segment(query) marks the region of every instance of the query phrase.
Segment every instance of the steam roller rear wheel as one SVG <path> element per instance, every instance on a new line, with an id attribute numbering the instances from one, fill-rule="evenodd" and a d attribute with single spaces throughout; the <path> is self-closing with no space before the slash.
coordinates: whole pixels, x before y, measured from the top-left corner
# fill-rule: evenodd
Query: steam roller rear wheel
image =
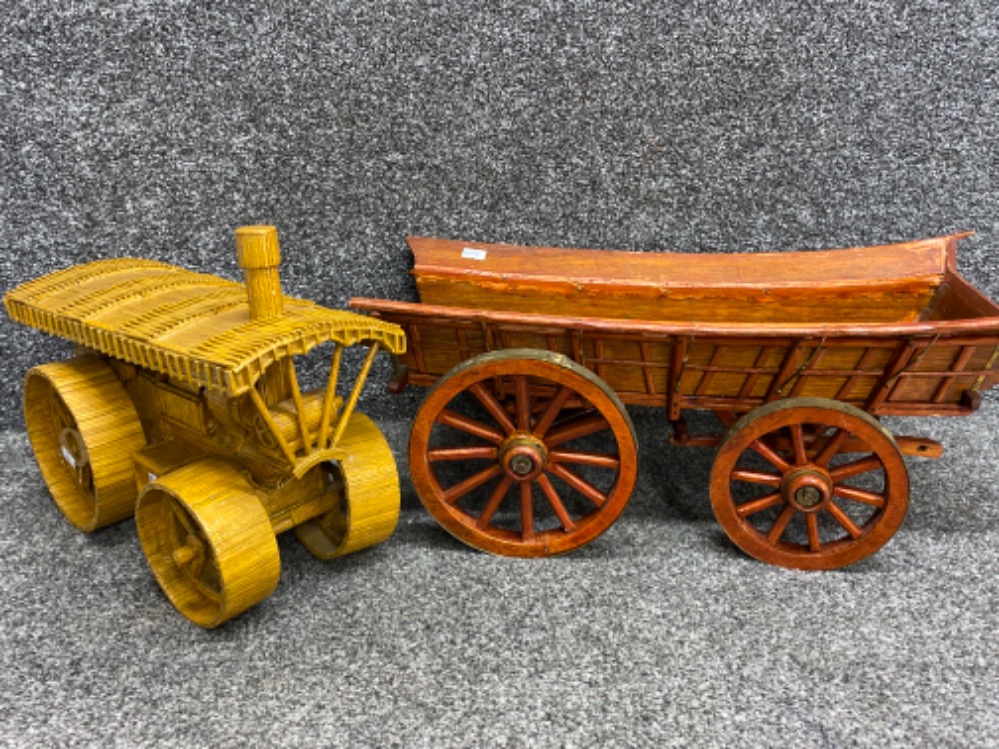
<path id="1" fill-rule="evenodd" d="M 173 605 L 192 622 L 206 628 L 216 627 L 268 597 L 277 585 L 280 573 L 280 562 L 277 542 L 267 513 L 245 477 L 233 466 L 220 460 L 208 459 L 190 464 L 163 476 L 145 487 L 138 500 L 135 519 L 140 542 L 157 581 Z"/>
<path id="2" fill-rule="evenodd" d="M 136 409 L 121 383 L 107 364 L 96 356 L 84 355 L 67 361 L 51 363 L 33 368 L 27 373 L 24 389 L 24 408 L 27 431 L 41 472 L 61 512 L 74 526 L 86 532 L 126 519 L 133 514 L 136 495 L 132 458 L 133 453 L 145 446 L 145 439 Z"/>
<path id="3" fill-rule="evenodd" d="M 377 426 L 364 414 L 355 411 L 338 445 L 347 453 L 343 459 L 322 469 L 328 471 L 328 491 L 336 492 L 338 496 L 333 508 L 323 515 L 296 526 L 295 531 L 298 538 L 312 554 L 321 559 L 333 559 L 385 541 L 394 531 L 399 516 L 400 494 L 397 468 L 389 446 Z"/>

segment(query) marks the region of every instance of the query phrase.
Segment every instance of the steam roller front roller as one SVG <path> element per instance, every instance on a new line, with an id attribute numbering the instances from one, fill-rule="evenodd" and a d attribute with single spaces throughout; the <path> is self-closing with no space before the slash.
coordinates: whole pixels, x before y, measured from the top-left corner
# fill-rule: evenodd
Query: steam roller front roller
<path id="1" fill-rule="evenodd" d="M 244 474 L 231 464 L 217 459 L 204 459 L 172 471 L 145 487 L 138 500 L 135 518 L 140 542 L 157 581 L 170 601 L 184 616 L 201 627 L 214 628 L 268 597 L 276 587 L 280 574 L 279 550 L 269 516 Z"/>
<path id="2" fill-rule="evenodd" d="M 378 428 L 371 419 L 362 413 L 354 412 L 338 444 L 346 454 L 344 458 L 325 467 L 330 473 L 328 490 L 340 494 L 329 511 L 295 527 L 296 536 L 312 554 L 321 559 L 334 559 L 385 541 L 393 532 L 397 523 L 400 505 L 400 491 L 396 464 L 388 444 Z"/>
<path id="3" fill-rule="evenodd" d="M 137 490 L 134 482 L 132 454 L 145 446 L 146 442 L 137 412 L 119 379 L 103 360 L 93 355 L 83 355 L 70 360 L 50 363 L 33 368 L 27 373 L 24 389 L 24 408 L 27 431 L 41 472 L 59 509 L 69 522 L 82 531 L 89 532 L 130 517 L 134 511 Z"/>

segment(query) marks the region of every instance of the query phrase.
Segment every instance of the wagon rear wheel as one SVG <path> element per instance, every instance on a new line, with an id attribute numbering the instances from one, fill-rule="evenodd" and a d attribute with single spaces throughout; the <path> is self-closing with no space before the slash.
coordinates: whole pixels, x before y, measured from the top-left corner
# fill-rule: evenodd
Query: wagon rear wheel
<path id="1" fill-rule="evenodd" d="M 397 468 L 389 446 L 377 426 L 364 414 L 355 411 L 338 445 L 347 453 L 340 462 L 323 469 L 328 471 L 327 491 L 336 492 L 337 498 L 334 507 L 326 513 L 295 527 L 296 535 L 311 553 L 320 559 L 330 559 L 352 553 L 384 541 L 394 530 L 399 516 L 400 494 Z"/>
<path id="2" fill-rule="evenodd" d="M 871 415 L 840 402 L 815 398 L 794 398 L 770 403 L 744 416 L 733 427 L 719 451 L 712 470 L 711 498 L 715 516 L 732 541 L 747 553 L 764 562 L 797 569 L 835 569 L 860 560 L 880 549 L 902 524 L 908 505 L 908 476 L 906 466 L 892 436 Z"/>
<path id="3" fill-rule="evenodd" d="M 611 389 L 594 374 L 561 355 L 529 349 L 511 349 L 482 355 L 454 367 L 429 393 L 414 422 L 410 443 L 410 469 L 416 489 L 425 507 L 445 529 L 472 547 L 509 556 L 543 556 L 568 551 L 592 540 L 615 522 L 631 495 L 637 471 L 637 453 L 633 427 L 625 409 Z"/>
<path id="4" fill-rule="evenodd" d="M 145 446 L 144 434 L 134 405 L 110 367 L 98 357 L 88 355 L 35 367 L 27 373 L 24 389 L 24 408 L 27 431 L 42 475 L 63 515 L 78 529 L 89 532 L 129 517 L 133 514 L 136 495 L 132 458 L 133 453 Z"/>
<path id="5" fill-rule="evenodd" d="M 186 617 L 197 625 L 208 628 L 216 627 L 268 597 L 277 585 L 280 573 L 279 552 L 269 517 L 247 481 L 236 468 L 220 460 L 209 459 L 195 462 L 163 476 L 145 487 L 138 500 L 135 519 L 140 542 L 157 581 L 170 601 Z"/>

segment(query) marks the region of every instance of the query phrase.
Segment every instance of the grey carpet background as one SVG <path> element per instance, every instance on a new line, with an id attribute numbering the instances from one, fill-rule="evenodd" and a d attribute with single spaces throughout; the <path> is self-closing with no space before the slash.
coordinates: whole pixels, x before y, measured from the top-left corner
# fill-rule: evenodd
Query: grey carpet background
<path id="1" fill-rule="evenodd" d="M 0 9 L 0 285 L 4 290 L 49 270 L 98 257 L 137 255 L 236 277 L 232 230 L 242 223 L 275 223 L 282 234 L 285 291 L 339 307 L 352 295 L 415 299 L 403 237 L 408 233 L 523 243 L 654 250 L 760 251 L 875 244 L 967 229 L 979 231 L 961 247 L 961 272 L 993 298 L 999 297 L 997 186 L 999 118 L 999 9 L 991 0 L 810 2 L 341 2 L 84 2 L 13 2 Z M 20 418 L 20 382 L 28 366 L 66 355 L 64 344 L 0 322 L 1 535 L 0 540 L 0 742 L 6 745 L 359 745 L 999 746 L 997 511 L 997 398 L 968 420 L 925 419 L 891 426 L 943 439 L 948 451 L 940 463 L 911 461 L 913 505 L 903 530 L 882 553 L 846 571 L 813 575 L 767 568 L 734 551 L 713 522 L 706 496 L 712 452 L 668 448 L 659 415 L 635 410 L 643 450 L 640 487 L 620 522 L 591 546 L 564 558 L 527 562 L 480 555 L 447 538 L 422 512 L 405 477 L 405 441 L 419 395 L 388 399 L 372 386 L 363 404 L 385 427 L 404 475 L 404 510 L 398 534 L 379 548 L 335 564 L 316 562 L 290 538 L 281 537 L 283 579 L 274 597 L 218 632 L 200 632 L 172 611 L 151 578 L 129 522 L 86 537 L 59 519 L 33 464 Z"/>

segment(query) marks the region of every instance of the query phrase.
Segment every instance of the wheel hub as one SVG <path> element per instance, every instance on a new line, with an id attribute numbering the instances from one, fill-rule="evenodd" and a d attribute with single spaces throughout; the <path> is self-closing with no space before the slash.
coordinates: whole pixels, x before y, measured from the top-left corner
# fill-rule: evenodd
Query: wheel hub
<path id="1" fill-rule="evenodd" d="M 500 463 L 507 475 L 516 481 L 528 481 L 537 478 L 543 471 L 547 463 L 547 450 L 542 441 L 529 434 L 515 434 L 506 440 L 500 447 L 499 453 Z"/>
<path id="2" fill-rule="evenodd" d="M 58 440 L 61 454 L 73 470 L 80 470 L 90 462 L 82 439 L 78 432 L 74 429 L 68 428 L 63 428 L 58 435 Z"/>
<path id="3" fill-rule="evenodd" d="M 803 512 L 816 512 L 827 502 L 832 495 L 833 483 L 827 472 L 815 466 L 808 466 L 793 470 L 786 475 L 781 486 L 781 493 L 785 501 L 791 504 L 797 509 Z"/>

